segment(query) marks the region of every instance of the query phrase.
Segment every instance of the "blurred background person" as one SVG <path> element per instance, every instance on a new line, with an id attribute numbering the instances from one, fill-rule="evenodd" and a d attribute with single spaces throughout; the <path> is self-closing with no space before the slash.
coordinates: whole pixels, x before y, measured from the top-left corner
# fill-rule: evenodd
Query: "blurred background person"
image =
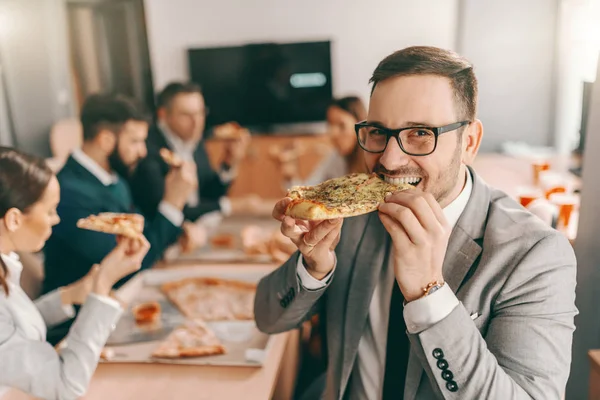
<path id="1" fill-rule="evenodd" d="M 237 175 L 239 165 L 246 153 L 249 136 L 243 136 L 236 140 L 227 141 L 219 170 L 213 170 L 203 140 L 207 110 L 201 88 L 193 83 L 172 82 L 164 87 L 157 97 L 157 123 L 149 129 L 147 142 L 148 148 L 148 155 L 140 164 L 130 181 L 134 200 L 146 215 L 153 215 L 165 191 L 165 180 L 170 168 L 159 154 L 160 148 L 167 148 L 185 161 L 194 163 L 199 184 L 196 190 L 189 194 L 183 211 L 186 221 L 195 221 L 202 216 L 211 212 L 218 211 L 227 216 L 236 211 L 236 205 L 244 202 L 233 204 L 227 196 L 227 191 Z"/>
<path id="2" fill-rule="evenodd" d="M 316 166 L 310 176 L 305 180 L 300 179 L 298 171 L 298 157 L 306 150 L 301 147 L 294 146 L 290 149 L 278 153 L 276 159 L 280 164 L 282 174 L 288 187 L 295 185 L 315 185 L 329 179 L 357 172 L 366 172 L 362 151 L 358 145 L 354 126 L 358 122 L 363 121 L 367 114 L 366 107 L 360 98 L 353 96 L 349 96 L 333 100 L 327 110 L 327 121 L 328 133 L 333 149 L 329 155 Z"/>

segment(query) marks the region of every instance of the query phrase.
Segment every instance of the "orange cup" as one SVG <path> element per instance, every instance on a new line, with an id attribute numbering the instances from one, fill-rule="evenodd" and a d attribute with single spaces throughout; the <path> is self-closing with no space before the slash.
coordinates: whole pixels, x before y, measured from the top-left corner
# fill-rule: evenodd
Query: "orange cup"
<path id="1" fill-rule="evenodd" d="M 572 191 L 572 187 L 573 181 L 569 177 L 564 174 L 549 170 L 540 171 L 539 178 L 539 186 L 543 191 L 546 198 L 548 200 L 552 194 L 559 193 L 569 193 Z"/>
<path id="2" fill-rule="evenodd" d="M 533 184 L 537 186 L 540 182 L 540 172 L 550 170 L 550 165 L 548 161 L 544 160 L 534 160 L 533 162 L 532 160 L 533 176 Z"/>
<path id="3" fill-rule="evenodd" d="M 573 212 L 579 204 L 579 197 L 573 194 L 559 193 L 555 193 L 550 196 L 550 201 L 558 207 L 557 228 L 561 229 L 566 229 L 569 225 Z"/>
<path id="4" fill-rule="evenodd" d="M 544 197 L 544 194 L 542 190 L 536 187 L 530 186 L 521 186 L 517 188 L 517 197 L 520 203 L 523 207 L 527 207 L 530 203 L 537 199 Z"/>

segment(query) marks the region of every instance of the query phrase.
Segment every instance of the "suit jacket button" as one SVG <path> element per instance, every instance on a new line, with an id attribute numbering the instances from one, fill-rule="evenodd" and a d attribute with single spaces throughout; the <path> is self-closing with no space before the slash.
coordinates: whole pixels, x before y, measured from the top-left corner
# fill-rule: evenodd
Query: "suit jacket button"
<path id="1" fill-rule="evenodd" d="M 446 387 L 450 392 L 454 392 L 458 391 L 458 386 L 456 382 L 454 381 L 450 381 L 446 383 Z"/>
<path id="2" fill-rule="evenodd" d="M 441 359 L 437 361 L 437 367 L 442 370 L 446 370 L 448 367 L 448 363 L 445 359 Z"/>
<path id="3" fill-rule="evenodd" d="M 432 354 L 435 359 L 440 359 L 444 357 L 444 353 L 443 352 L 440 348 L 437 348 L 433 350 Z"/>
<path id="4" fill-rule="evenodd" d="M 441 375 L 444 380 L 448 381 L 452 381 L 453 377 L 453 373 L 450 370 L 446 369 L 444 370 L 443 370 Z"/>

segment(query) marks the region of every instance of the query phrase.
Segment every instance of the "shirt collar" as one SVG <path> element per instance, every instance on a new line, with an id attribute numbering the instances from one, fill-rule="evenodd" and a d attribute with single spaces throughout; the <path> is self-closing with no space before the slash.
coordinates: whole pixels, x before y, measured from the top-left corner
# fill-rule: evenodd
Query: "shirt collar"
<path id="1" fill-rule="evenodd" d="M 4 262 L 8 270 L 7 281 L 12 283 L 13 285 L 20 286 L 20 279 L 23 268 L 23 266 L 18 255 L 12 252 L 7 255 L 1 253 L 0 256 Z"/>
<path id="2" fill-rule="evenodd" d="M 442 210 L 448 222 L 452 229 L 456 225 L 468 202 L 471 194 L 473 185 L 471 173 L 467 167 L 466 172 L 467 177 L 465 185 L 459 196 L 455 199 Z"/>
<path id="3" fill-rule="evenodd" d="M 77 162 L 101 182 L 105 186 L 109 186 L 118 182 L 118 175 L 114 173 L 110 173 L 105 170 L 95 161 L 86 154 L 80 149 L 75 149 L 72 154 L 73 159 Z"/>
<path id="4" fill-rule="evenodd" d="M 184 141 L 175 134 L 173 132 L 164 121 L 159 121 L 158 126 L 168 144 L 175 153 L 187 160 L 195 151 L 198 145 L 198 141 L 194 140 L 188 142 Z"/>

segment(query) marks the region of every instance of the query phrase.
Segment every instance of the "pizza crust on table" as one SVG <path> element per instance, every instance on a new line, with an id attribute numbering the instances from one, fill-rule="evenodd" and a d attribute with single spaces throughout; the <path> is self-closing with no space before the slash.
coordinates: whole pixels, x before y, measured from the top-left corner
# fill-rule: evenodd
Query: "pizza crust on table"
<path id="1" fill-rule="evenodd" d="M 78 220 L 77 227 L 84 229 L 123 236 L 136 239 L 143 235 L 144 223 L 144 216 L 137 214 L 116 213 L 106 212 L 91 216 Z"/>
<path id="2" fill-rule="evenodd" d="M 256 289 L 256 283 L 208 277 L 190 277 L 176 281 L 164 283 L 160 289 L 172 303 L 176 305 L 183 315 L 189 318 L 201 318 L 206 321 L 249 320 L 254 320 L 253 306 Z"/>
<path id="3" fill-rule="evenodd" d="M 399 191 L 414 188 L 408 184 L 402 184 L 396 185 L 385 182 L 375 174 L 356 173 L 328 180 L 315 186 L 296 186 L 291 188 L 286 195 L 292 199 L 286 210 L 285 214 L 296 219 L 309 220 L 322 220 L 351 217 L 369 213 L 377 210 L 380 203 L 384 201 L 386 195 Z"/>
<path id="4" fill-rule="evenodd" d="M 159 358 L 167 358 L 171 359 L 178 358 L 197 357 L 226 354 L 226 349 L 212 330 L 200 319 L 193 319 L 185 322 L 183 325 L 176 328 L 167 336 L 152 353 L 152 357 Z"/>

